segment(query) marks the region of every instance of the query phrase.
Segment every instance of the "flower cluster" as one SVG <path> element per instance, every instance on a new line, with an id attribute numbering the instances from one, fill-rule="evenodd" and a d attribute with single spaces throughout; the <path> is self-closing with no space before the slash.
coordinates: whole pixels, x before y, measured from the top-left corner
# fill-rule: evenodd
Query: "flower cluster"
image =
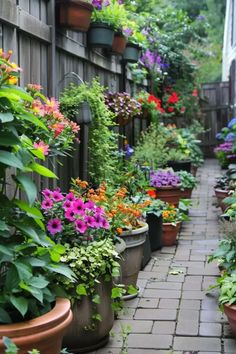
<path id="1" fill-rule="evenodd" d="M 135 117 L 137 117 L 141 115 L 141 105 L 136 99 L 132 98 L 129 94 L 125 92 L 121 93 L 113 93 L 109 92 L 105 94 L 105 102 L 106 104 L 109 108 L 117 117 L 119 119 L 127 121 Z"/>
<path id="2" fill-rule="evenodd" d="M 166 93 L 163 98 L 163 105 L 165 109 L 166 113 L 171 114 L 182 114 L 185 112 L 186 108 L 187 107 L 184 107 L 181 99 L 179 94 L 175 91 L 172 91 L 168 89 Z"/>
<path id="3" fill-rule="evenodd" d="M 165 210 L 164 209 L 162 213 L 163 223 L 176 223 L 177 220 L 178 222 L 178 208 L 177 208 L 172 204 L 168 204 L 167 202 Z"/>
<path id="4" fill-rule="evenodd" d="M 233 144 L 232 142 L 226 142 L 219 145 L 219 146 L 214 149 L 215 154 L 216 153 L 221 152 L 227 153 L 232 152 Z"/>
<path id="5" fill-rule="evenodd" d="M 43 96 L 40 92 L 41 87 L 38 85 L 32 84 L 27 85 L 27 90 L 33 98 L 30 108 L 33 114 L 40 119 L 41 122 L 48 128 L 47 132 L 40 128 L 40 127 L 35 131 L 31 133 L 32 138 L 34 141 L 34 147 L 39 150 L 45 155 L 49 155 L 54 156 L 58 154 L 58 153 L 63 154 L 71 150 L 73 143 L 80 128 L 76 123 L 64 117 L 60 110 L 60 106 L 58 101 L 54 98 L 47 98 Z"/>
<path id="6" fill-rule="evenodd" d="M 41 204 L 41 208 L 46 221 L 46 228 L 51 238 L 58 243 L 75 245 L 84 242 L 89 242 L 104 236 L 109 227 L 109 223 L 106 217 L 104 209 L 96 204 L 91 200 L 76 197 L 73 191 L 64 195 L 59 188 L 52 191 L 48 189 L 42 190 L 43 199 Z"/>
<path id="7" fill-rule="evenodd" d="M 17 84 L 18 80 L 19 72 L 23 70 L 15 63 L 10 61 L 10 60 L 13 53 L 10 49 L 6 54 L 0 47 L 0 83 L 1 85 L 6 84 L 13 85 Z"/>
<path id="8" fill-rule="evenodd" d="M 157 188 L 161 187 L 170 186 L 175 187 L 179 185 L 180 183 L 180 177 L 170 170 L 160 170 L 156 171 L 152 171 L 150 175 L 150 185 Z"/>
<path id="9" fill-rule="evenodd" d="M 155 96 L 143 91 L 141 91 L 136 97 L 139 103 L 141 104 L 142 108 L 142 116 L 145 118 L 155 112 L 159 114 L 164 114 L 165 112 L 162 106 L 162 102 L 161 99 L 160 99 Z"/>

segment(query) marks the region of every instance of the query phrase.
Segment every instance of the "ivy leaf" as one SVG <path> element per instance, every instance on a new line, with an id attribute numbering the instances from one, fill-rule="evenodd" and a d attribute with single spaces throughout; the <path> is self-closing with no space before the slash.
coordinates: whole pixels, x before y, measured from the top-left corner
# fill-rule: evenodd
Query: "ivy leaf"
<path id="1" fill-rule="evenodd" d="M 79 284 L 76 288 L 76 293 L 79 295 L 85 295 L 85 296 L 87 295 L 87 291 L 85 286 L 83 284 Z"/>
<path id="2" fill-rule="evenodd" d="M 92 302 L 97 303 L 95 304 L 100 304 L 101 302 L 100 296 L 98 295 L 96 295 L 92 298 Z"/>

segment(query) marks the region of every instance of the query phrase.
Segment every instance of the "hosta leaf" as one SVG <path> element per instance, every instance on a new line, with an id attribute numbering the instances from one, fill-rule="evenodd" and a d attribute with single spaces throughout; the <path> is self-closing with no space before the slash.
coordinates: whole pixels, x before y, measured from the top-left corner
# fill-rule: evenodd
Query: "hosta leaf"
<path id="1" fill-rule="evenodd" d="M 4 123 L 10 122 L 14 120 L 14 117 L 12 113 L 8 112 L 5 113 L 1 112 L 0 115 L 0 120 L 3 124 Z"/>
<path id="2" fill-rule="evenodd" d="M 0 308 L 0 323 L 11 323 L 12 321 L 10 317 L 6 311 L 2 308 Z"/>

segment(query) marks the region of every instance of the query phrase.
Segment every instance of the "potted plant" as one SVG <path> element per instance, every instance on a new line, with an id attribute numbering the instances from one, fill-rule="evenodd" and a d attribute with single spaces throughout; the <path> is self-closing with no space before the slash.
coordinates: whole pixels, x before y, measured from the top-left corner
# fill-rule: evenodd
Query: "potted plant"
<path id="1" fill-rule="evenodd" d="M 146 36 L 139 30 L 138 21 L 135 21 L 135 19 L 133 20 L 127 21 L 126 26 L 123 30 L 127 38 L 127 43 L 126 48 L 123 55 L 123 61 L 125 62 L 134 63 L 138 62 L 140 55 L 142 47 L 144 47 L 146 43 Z"/>
<path id="2" fill-rule="evenodd" d="M 87 32 L 89 28 L 92 14 L 93 10 L 93 7 L 90 0 L 56 0 L 56 12 L 57 22 L 59 26 L 68 29 L 70 29 L 74 31 L 78 31 Z"/>
<path id="3" fill-rule="evenodd" d="M 0 103 L 0 187 L 0 254 L 1 258 L 0 269 L 1 298 L 0 319 L 0 349 L 2 353 L 4 346 L 2 337 L 8 335 L 20 348 L 19 354 L 25 353 L 33 347 L 46 353 L 60 354 L 62 335 L 72 319 L 69 299 L 56 298 L 62 294 L 61 289 L 55 281 L 56 275 L 63 273 L 70 281 L 74 281 L 73 273 L 60 262 L 60 257 L 65 251 L 64 247 L 56 244 L 49 240 L 45 232 L 43 217 L 40 211 L 33 205 L 37 195 L 37 189 L 32 176 L 33 172 L 49 178 L 56 178 L 55 174 L 37 161 L 44 162 L 46 153 L 45 146 L 42 150 L 34 145 L 30 138 L 33 130 L 41 129 L 46 133 L 41 136 L 47 136 L 48 130 L 41 120 L 39 115 L 31 109 L 33 98 L 24 90 L 16 85 L 19 68 L 15 64 L 10 62 L 11 51 L 7 53 L 1 52 L 0 57 L 0 90 L 1 94 Z M 25 192 L 26 198 L 21 199 L 19 190 Z M 11 176 L 6 182 L 6 176 Z M 13 193 L 8 193 L 10 188 Z"/>
<path id="4" fill-rule="evenodd" d="M 164 109 L 163 111 L 161 99 L 158 98 L 153 95 L 149 94 L 148 92 L 142 91 L 136 96 L 136 98 L 140 103 L 142 107 L 142 118 L 146 119 L 148 118 L 154 123 L 158 123 L 160 115 L 164 115 Z"/>
<path id="5" fill-rule="evenodd" d="M 227 174 L 216 179 L 216 183 L 214 187 L 215 195 L 217 199 L 218 203 L 218 204 L 221 208 L 223 212 L 226 210 L 227 206 L 223 201 L 225 198 L 229 196 L 230 192 L 232 189 L 233 191 L 235 182 L 231 180 Z"/>
<path id="6" fill-rule="evenodd" d="M 112 289 L 113 285 L 112 278 L 119 275 L 119 259 L 109 230 L 110 226 L 106 217 L 104 209 L 96 204 L 86 196 L 77 191 L 64 194 L 57 190 L 51 191 L 47 189 L 42 192 L 43 196 L 43 200 L 41 204 L 42 211 L 45 218 L 49 237 L 56 243 L 65 246 L 65 251 L 60 260 L 74 272 L 77 278 L 76 283 L 65 280 L 63 276 L 57 281 L 63 285 L 72 302 L 73 321 L 66 333 L 63 342 L 70 350 L 82 353 L 93 350 L 105 344 L 109 337 L 109 333 L 113 325 L 114 315 L 112 308 Z M 77 185 L 82 184 L 87 186 L 86 182 L 77 180 Z"/>
<path id="7" fill-rule="evenodd" d="M 157 196 L 157 198 L 162 200 L 162 201 L 170 203 L 176 205 L 174 206 L 178 206 L 179 201 L 181 193 L 180 189 L 181 185 L 180 181 L 180 177 L 170 169 L 164 170 L 165 169 L 162 170 L 152 171 L 150 175 L 150 184 L 151 186 L 156 188 Z"/>
<path id="8" fill-rule="evenodd" d="M 122 28 L 123 22 L 125 22 L 126 15 L 126 11 L 124 5 L 117 0 L 105 1 L 104 0 L 100 1 L 93 0 L 94 10 L 92 16 L 92 21 L 88 35 L 88 42 L 90 46 L 95 47 L 103 48 L 112 49 L 112 45 L 114 40 L 114 33 L 119 32 Z"/>
<path id="9" fill-rule="evenodd" d="M 122 55 L 124 52 L 126 47 L 127 41 L 126 37 L 123 32 L 122 30 L 117 30 L 114 35 L 114 38 L 112 44 L 112 53 L 115 54 Z"/>
<path id="10" fill-rule="evenodd" d="M 177 173 L 180 178 L 181 188 L 181 198 L 183 198 L 190 199 L 191 197 L 193 188 L 197 185 L 197 181 L 195 177 L 190 173 L 189 173 L 186 171 L 180 171 Z"/>
<path id="11" fill-rule="evenodd" d="M 181 223 L 185 217 L 180 212 L 178 208 L 177 208 L 172 204 L 167 203 L 167 205 L 165 209 L 162 213 L 163 223 L 163 227 L 162 242 L 163 246 L 173 246 L 176 242 L 177 237 L 178 233 L 180 230 Z"/>
<path id="12" fill-rule="evenodd" d="M 134 98 L 132 98 L 129 94 L 125 92 L 121 93 L 115 93 L 109 92 L 105 94 L 105 102 L 108 108 L 116 115 L 118 122 L 121 126 L 126 124 L 135 117 L 139 117 L 141 114 L 141 106 L 139 102 Z"/>
<path id="13" fill-rule="evenodd" d="M 216 147 L 214 150 L 215 155 L 219 162 L 222 168 L 223 169 L 227 169 L 230 163 L 234 163 L 235 161 L 235 155 L 233 152 L 233 143 L 231 142 L 224 142 Z"/>

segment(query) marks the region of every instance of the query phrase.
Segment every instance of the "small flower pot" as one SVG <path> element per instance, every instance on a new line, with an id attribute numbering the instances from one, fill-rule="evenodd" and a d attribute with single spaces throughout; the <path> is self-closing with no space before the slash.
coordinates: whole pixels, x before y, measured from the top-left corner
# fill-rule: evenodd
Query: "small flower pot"
<path id="1" fill-rule="evenodd" d="M 123 55 L 123 60 L 127 62 L 134 63 L 138 62 L 140 54 L 140 47 L 138 45 L 131 43 L 128 42 L 126 46 L 126 48 Z"/>
<path id="2" fill-rule="evenodd" d="M 154 214 L 148 214 L 147 217 L 147 222 L 149 226 L 149 232 L 148 230 L 150 240 L 151 250 L 152 252 L 157 250 L 161 249 L 162 245 L 162 232 L 163 234 L 162 225 L 162 216 L 158 217 Z"/>
<path id="3" fill-rule="evenodd" d="M 163 236 L 162 238 L 163 246 L 169 247 L 167 246 L 173 246 L 176 242 L 179 231 L 180 230 L 181 222 L 177 222 L 176 225 L 174 225 L 170 223 L 163 223 Z"/>
<path id="4" fill-rule="evenodd" d="M 188 189 L 181 190 L 180 194 L 180 198 L 183 199 L 191 199 L 193 188 L 186 188 Z"/>
<path id="5" fill-rule="evenodd" d="M 236 335 L 236 305 L 232 305 L 224 304 L 224 311 L 227 317 L 232 331 L 235 337 Z"/>
<path id="6" fill-rule="evenodd" d="M 228 208 L 228 204 L 227 206 L 223 201 L 225 198 L 229 196 L 229 192 L 227 190 L 223 190 L 219 189 L 216 188 L 215 190 L 215 194 L 217 199 L 218 205 L 224 213 L 224 211 Z"/>
<path id="7" fill-rule="evenodd" d="M 103 23 L 95 23 L 95 22 L 91 24 L 88 34 L 88 42 L 89 46 L 94 47 L 102 48 L 111 49 L 114 37 L 114 30 L 110 27 L 107 25 Z"/>
<path id="8" fill-rule="evenodd" d="M 167 166 L 173 169 L 175 172 L 183 170 L 184 171 L 186 171 L 190 173 L 191 171 L 191 161 L 189 160 L 185 160 L 183 161 L 169 161 L 167 162 Z"/>
<path id="9" fill-rule="evenodd" d="M 50 312 L 31 320 L 18 323 L 4 325 L 0 325 L 0 354 L 5 354 L 5 347 L 3 343 L 2 337 L 5 336 L 9 337 L 19 348 L 18 354 L 25 354 L 34 349 L 38 349 L 43 354 L 60 354 L 61 350 L 62 338 L 67 328 L 70 324 L 72 320 L 72 315 L 70 301 L 67 299 L 57 299 L 55 306 Z"/>
<path id="10" fill-rule="evenodd" d="M 179 186 L 172 187 L 174 186 L 165 186 L 156 188 L 157 195 L 157 199 L 159 199 L 170 204 L 174 204 L 177 208 L 178 207 L 180 198 L 181 198 L 181 194 L 180 185 Z"/>
<path id="11" fill-rule="evenodd" d="M 57 22 L 59 26 L 76 31 L 87 32 L 89 28 L 93 9 L 92 5 L 86 2 L 78 0 L 56 0 L 56 6 Z"/>
<path id="12" fill-rule="evenodd" d="M 112 45 L 112 53 L 116 54 L 121 55 L 124 53 L 126 47 L 127 41 L 124 35 L 118 32 L 116 32 L 114 36 L 114 37 Z"/>

